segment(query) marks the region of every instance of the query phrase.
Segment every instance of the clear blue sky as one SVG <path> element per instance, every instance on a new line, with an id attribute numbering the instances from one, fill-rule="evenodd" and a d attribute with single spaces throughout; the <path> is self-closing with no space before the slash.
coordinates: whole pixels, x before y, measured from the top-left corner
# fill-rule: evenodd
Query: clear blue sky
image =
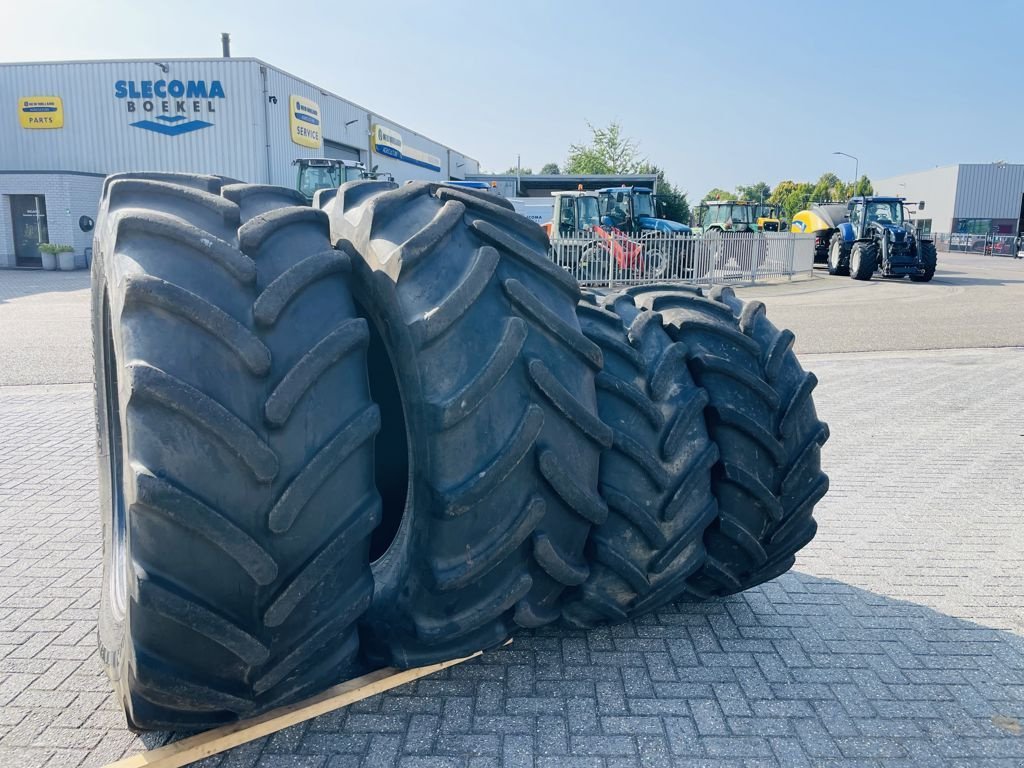
<path id="1" fill-rule="evenodd" d="M 599 126 L 617 119 L 649 159 L 665 168 L 670 180 L 697 198 L 711 187 L 788 178 L 814 180 L 827 169 L 852 178 L 854 161 L 831 155 L 837 149 L 860 157 L 860 171 L 874 178 L 959 162 L 1020 161 L 1024 123 L 1024 3 L 1010 1 L 860 2 L 588 2 L 527 0 L 462 2 L 398 0 L 349 2 L 128 0 L 94 3 L 83 0 L 6 1 L 0 33 L 0 61 L 218 56 L 222 30 L 232 33 L 233 55 L 258 57 L 478 158 L 485 170 L 504 171 L 520 153 L 525 167 L 564 161 L 569 144 L 588 140 L 587 121 Z"/>

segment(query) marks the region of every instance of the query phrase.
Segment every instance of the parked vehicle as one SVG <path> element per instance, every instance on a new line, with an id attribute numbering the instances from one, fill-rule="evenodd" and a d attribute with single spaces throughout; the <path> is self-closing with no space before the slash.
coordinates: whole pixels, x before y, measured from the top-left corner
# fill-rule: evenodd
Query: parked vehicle
<path id="1" fill-rule="evenodd" d="M 699 229 L 705 232 L 711 231 L 732 232 L 749 232 L 753 231 L 774 232 L 782 231 L 783 225 L 780 207 L 772 204 L 741 200 L 703 201 L 697 209 L 697 214 Z"/>
<path id="2" fill-rule="evenodd" d="M 658 198 L 649 187 L 623 186 L 598 189 L 597 194 L 602 227 L 636 238 L 645 245 L 647 274 L 674 278 L 691 277 L 693 272 L 691 228 L 685 224 L 658 217 Z"/>
<path id="3" fill-rule="evenodd" d="M 847 203 L 818 203 L 796 213 L 791 224 L 790 231 L 815 235 L 815 247 L 814 262 L 819 263 L 826 263 L 832 237 L 837 230 L 839 224 L 846 219 L 848 208 Z"/>
<path id="4" fill-rule="evenodd" d="M 369 169 L 361 162 L 331 158 L 302 158 L 292 161 L 297 167 L 296 189 L 311 203 L 315 194 L 319 190 L 336 188 L 349 181 L 376 179 L 387 181 L 394 181 L 393 175 L 385 172 L 378 173 L 375 166 Z"/>
<path id="5" fill-rule="evenodd" d="M 906 217 L 903 197 L 853 197 L 849 204 L 848 220 L 840 223 L 830 243 L 828 266 L 830 274 L 847 275 L 859 280 L 869 280 L 877 270 L 885 278 L 899 278 L 906 275 L 916 282 L 928 282 L 934 276 L 937 260 L 936 248 L 932 240 L 919 237 Z"/>
<path id="6" fill-rule="evenodd" d="M 767 232 L 776 232 L 783 231 L 783 221 L 781 215 L 781 207 L 772 204 L 760 203 L 758 206 L 756 223 L 758 231 Z"/>
<path id="7" fill-rule="evenodd" d="M 507 199 L 512 205 L 515 212 L 542 226 L 552 221 L 554 204 L 553 197 L 515 197 Z"/>
<path id="8" fill-rule="evenodd" d="M 697 209 L 698 229 L 709 241 L 717 238 L 714 248 L 714 263 L 724 267 L 732 260 L 743 271 L 759 267 L 764 263 L 766 252 L 764 245 L 754 235 L 760 231 L 759 218 L 762 211 L 760 204 L 749 201 L 704 201 Z M 724 238 L 733 238 L 740 235 L 745 237 L 724 242 Z M 764 219 L 772 222 L 773 227 L 781 223 L 777 220 Z"/>
<path id="9" fill-rule="evenodd" d="M 650 188 L 621 186 L 599 189 L 597 192 L 601 217 L 605 224 L 630 233 L 648 231 L 669 232 L 689 235 L 691 228 L 685 224 L 657 217 L 658 204 L 657 197 Z"/>
<path id="10" fill-rule="evenodd" d="M 552 192 L 551 201 L 551 218 L 542 225 L 559 254 L 559 264 L 569 269 L 578 280 L 593 280 L 608 276 L 609 270 L 614 269 L 620 274 L 644 275 L 647 267 L 643 245 L 619 229 L 605 225 L 601 221 L 597 192 L 578 191 Z"/>

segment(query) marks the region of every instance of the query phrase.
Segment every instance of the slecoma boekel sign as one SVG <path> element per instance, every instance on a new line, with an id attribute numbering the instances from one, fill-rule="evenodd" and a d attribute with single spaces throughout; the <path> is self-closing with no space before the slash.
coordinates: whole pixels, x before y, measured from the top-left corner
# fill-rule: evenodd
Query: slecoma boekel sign
<path id="1" fill-rule="evenodd" d="M 215 117 L 217 100 L 226 99 L 224 88 L 219 80 L 161 80 L 117 80 L 114 85 L 114 97 L 124 102 L 127 113 L 132 117 L 143 118 L 129 125 L 168 136 L 177 136 L 212 126 Z"/>

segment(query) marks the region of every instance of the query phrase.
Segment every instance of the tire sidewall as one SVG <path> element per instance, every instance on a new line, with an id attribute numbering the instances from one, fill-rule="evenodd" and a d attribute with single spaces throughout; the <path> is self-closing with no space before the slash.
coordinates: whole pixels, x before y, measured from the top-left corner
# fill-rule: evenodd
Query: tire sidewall
<path id="1" fill-rule="evenodd" d="M 109 325 L 115 356 L 120 357 L 121 341 L 117 332 L 115 297 L 111 295 L 106 255 L 97 237 L 91 273 L 92 291 L 91 310 L 92 314 L 95 411 L 97 438 L 99 509 L 102 531 L 102 563 L 100 605 L 98 632 L 101 657 L 107 666 L 108 673 L 115 683 L 122 675 L 124 654 L 131 603 L 127 600 L 122 615 L 113 608 L 111 593 L 113 588 L 112 581 L 117 568 L 126 568 L 130 557 L 129 525 L 125 525 L 125 541 L 120 553 L 124 559 L 114 562 L 117 555 L 115 544 L 114 515 L 115 493 L 125 494 L 125 488 L 115 489 L 112 481 L 111 430 L 114 426 L 110 420 L 109 406 L 113 393 L 109 392 L 105 371 L 108 364 L 117 365 L 117 360 L 108 362 L 104 337 L 107 327 L 104 317 L 104 308 L 109 306 Z M 114 415 L 123 422 L 123 410 Z"/>
<path id="2" fill-rule="evenodd" d="M 830 244 L 827 260 L 827 264 L 829 273 L 835 275 L 839 274 L 842 266 L 842 244 L 840 240 L 834 237 Z"/>
<path id="3" fill-rule="evenodd" d="M 424 462 L 428 457 L 428 448 L 417 442 L 417 437 L 428 433 L 427 426 L 420 422 L 424 403 L 415 401 L 416 394 L 424 391 L 420 382 L 415 347 L 400 312 L 400 305 L 395 284 L 387 274 L 374 271 L 362 258 L 352 258 L 353 294 L 370 298 L 360 308 L 377 331 L 392 363 L 404 410 L 409 454 L 409 480 L 405 509 L 395 537 L 383 555 L 371 565 L 374 581 L 374 598 L 362 624 L 362 633 L 366 635 L 372 626 L 373 641 L 364 643 L 364 648 L 387 644 L 393 634 L 402 630 L 406 622 L 399 608 L 398 591 L 430 589 L 415 566 L 416 553 L 424 551 L 429 542 L 428 520 L 421 520 L 417 510 L 429 510 L 433 503 L 432 492 L 424 477 Z M 392 645 L 392 650 L 396 652 L 400 646 Z"/>

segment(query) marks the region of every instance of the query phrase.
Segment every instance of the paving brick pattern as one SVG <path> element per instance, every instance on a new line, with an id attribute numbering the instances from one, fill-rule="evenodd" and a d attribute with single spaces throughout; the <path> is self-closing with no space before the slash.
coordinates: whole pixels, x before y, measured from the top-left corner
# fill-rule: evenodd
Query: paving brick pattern
<path id="1" fill-rule="evenodd" d="M 822 382 L 816 399 L 834 434 L 824 453 L 833 488 L 816 513 L 822 528 L 790 574 L 742 595 L 709 603 L 681 603 L 629 624 L 585 632 L 551 629 L 522 634 L 506 649 L 200 763 L 205 768 L 385 767 L 419 768 L 703 766 L 1024 766 L 1024 484 L 1021 467 L 1024 444 L 1024 351 L 993 350 L 938 353 L 806 357 Z M 0 387 L 0 766 L 95 766 L 168 740 L 169 734 L 131 735 L 124 727 L 94 653 L 100 558 L 89 387 Z"/>

